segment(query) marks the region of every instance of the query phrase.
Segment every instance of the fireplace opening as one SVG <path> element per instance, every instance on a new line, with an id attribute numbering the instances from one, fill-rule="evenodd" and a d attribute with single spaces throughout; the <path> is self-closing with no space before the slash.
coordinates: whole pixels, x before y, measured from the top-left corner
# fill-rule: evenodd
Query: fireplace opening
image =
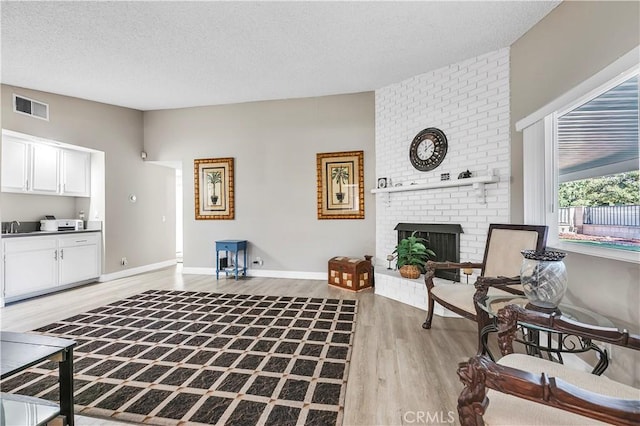
<path id="1" fill-rule="evenodd" d="M 416 236 L 426 239 L 428 242 L 428 247 L 435 252 L 437 258 L 431 259 L 440 262 L 460 262 L 460 234 L 463 233 L 461 225 L 457 224 L 433 224 L 411 223 L 398 223 L 394 229 L 397 231 L 398 243 L 403 239 L 409 237 L 414 231 Z M 437 270 L 434 276 L 456 282 L 460 282 L 460 269 L 453 270 Z"/>

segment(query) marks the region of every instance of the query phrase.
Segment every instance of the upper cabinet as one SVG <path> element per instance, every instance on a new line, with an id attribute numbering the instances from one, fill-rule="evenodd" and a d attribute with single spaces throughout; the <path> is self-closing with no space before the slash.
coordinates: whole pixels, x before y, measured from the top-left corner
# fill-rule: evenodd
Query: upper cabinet
<path id="1" fill-rule="evenodd" d="M 60 166 L 60 160 L 59 149 L 53 146 L 41 144 L 32 144 L 31 149 L 31 177 L 32 175 L 30 190 L 34 192 L 52 194 L 58 193 L 60 188 L 59 184 Z M 9 164 L 7 167 L 11 167 Z"/>
<path id="2" fill-rule="evenodd" d="M 76 151 L 64 149 L 61 152 L 61 171 L 62 184 L 61 191 L 64 195 L 75 196 L 90 196 L 90 174 L 91 158 L 89 152 Z"/>
<path id="3" fill-rule="evenodd" d="M 32 141 L 14 136 L 3 130 L 2 145 L 1 192 L 12 192 L 32 194 L 41 194 L 86 197 L 90 197 L 91 156 L 89 152 L 60 147 L 50 144 L 36 141 Z"/>
<path id="4" fill-rule="evenodd" d="M 3 137 L 2 144 L 2 161 L 1 174 L 2 192 L 21 192 L 26 191 L 29 186 L 29 176 L 30 144 L 24 141 Z"/>

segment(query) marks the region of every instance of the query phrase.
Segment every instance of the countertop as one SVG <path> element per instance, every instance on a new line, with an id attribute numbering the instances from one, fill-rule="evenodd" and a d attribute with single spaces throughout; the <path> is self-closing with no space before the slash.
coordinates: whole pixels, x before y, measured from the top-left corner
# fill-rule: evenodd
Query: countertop
<path id="1" fill-rule="evenodd" d="M 100 228 L 93 230 L 79 230 L 57 231 L 37 231 L 17 233 L 5 233 L 1 234 L 1 238 L 11 238 L 23 237 L 42 236 L 52 235 L 75 234 L 96 232 L 101 232 Z"/>

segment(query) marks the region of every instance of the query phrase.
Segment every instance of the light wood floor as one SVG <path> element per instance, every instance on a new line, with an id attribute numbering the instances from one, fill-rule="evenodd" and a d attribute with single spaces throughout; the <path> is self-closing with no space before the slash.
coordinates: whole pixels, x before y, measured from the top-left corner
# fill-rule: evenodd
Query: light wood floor
<path id="1" fill-rule="evenodd" d="M 374 294 L 370 290 L 356 294 L 329 287 L 324 281 L 260 278 L 237 280 L 199 275 L 182 275 L 179 266 L 121 279 L 89 285 L 79 288 L 12 304 L 0 310 L 1 329 L 9 331 L 27 331 L 149 289 L 175 289 L 267 295 L 277 295 L 357 299 L 359 303 L 354 345 L 346 393 L 344 425 L 383 425 L 426 424 L 428 416 L 437 416 L 447 424 L 449 411 L 457 421 L 456 401 L 462 387 L 456 375 L 457 364 L 475 354 L 476 336 L 475 323 L 462 319 L 435 317 L 432 330 L 421 329 L 425 314 L 422 310 Z M 76 425 L 114 425 L 119 423 L 77 416 Z"/>

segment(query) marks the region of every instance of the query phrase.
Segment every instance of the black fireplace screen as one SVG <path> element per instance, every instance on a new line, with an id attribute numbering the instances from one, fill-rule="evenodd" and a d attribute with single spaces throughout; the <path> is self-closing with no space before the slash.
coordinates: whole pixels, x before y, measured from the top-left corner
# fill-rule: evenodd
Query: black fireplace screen
<path id="1" fill-rule="evenodd" d="M 409 237 L 414 231 L 416 236 L 422 237 L 428 241 L 428 247 L 436 253 L 436 258 L 431 260 L 446 262 L 460 262 L 460 235 L 463 231 L 459 224 L 430 224 L 408 223 L 400 223 L 394 228 L 397 232 L 398 238 L 398 243 L 403 239 Z M 458 282 L 460 281 L 460 269 L 453 270 L 437 270 L 435 276 L 441 278 Z"/>

